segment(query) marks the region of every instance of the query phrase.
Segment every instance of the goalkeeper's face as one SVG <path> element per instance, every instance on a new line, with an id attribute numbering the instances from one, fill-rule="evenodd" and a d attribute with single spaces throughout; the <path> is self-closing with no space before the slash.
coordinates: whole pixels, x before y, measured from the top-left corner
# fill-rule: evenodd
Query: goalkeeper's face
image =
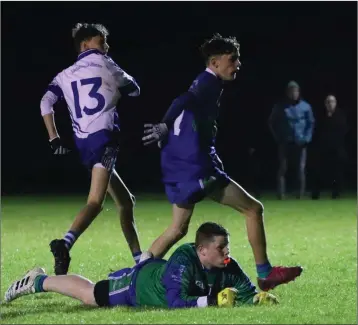
<path id="1" fill-rule="evenodd" d="M 209 268 L 217 267 L 218 268 L 222 268 L 226 266 L 225 260 L 229 257 L 230 250 L 229 249 L 229 238 L 225 236 L 215 236 L 213 241 L 208 242 L 203 245 L 200 253 L 202 258 L 201 258 L 203 265 Z"/>

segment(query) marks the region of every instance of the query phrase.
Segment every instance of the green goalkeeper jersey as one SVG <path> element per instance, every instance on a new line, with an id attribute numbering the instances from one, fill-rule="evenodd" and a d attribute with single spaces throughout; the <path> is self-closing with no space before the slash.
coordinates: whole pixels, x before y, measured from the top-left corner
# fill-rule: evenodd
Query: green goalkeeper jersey
<path id="1" fill-rule="evenodd" d="M 219 292 L 225 288 L 230 287 L 236 288 L 238 292 L 235 301 L 236 306 L 244 304 L 252 304 L 254 296 L 257 292 L 255 287 L 236 261 L 233 258 L 225 268 L 215 268 L 211 270 L 205 270 L 198 258 L 194 244 L 183 244 L 172 255 L 168 261 L 160 260 L 155 260 L 143 266 L 139 271 L 136 278 L 135 288 L 136 302 L 137 306 L 150 306 L 176 308 L 193 307 L 206 307 L 208 304 L 208 295 L 216 297 Z"/>

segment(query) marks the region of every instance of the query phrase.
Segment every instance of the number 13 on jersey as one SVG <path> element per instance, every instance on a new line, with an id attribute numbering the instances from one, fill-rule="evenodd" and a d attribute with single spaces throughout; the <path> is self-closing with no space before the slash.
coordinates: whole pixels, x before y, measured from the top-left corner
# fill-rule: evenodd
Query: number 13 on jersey
<path id="1" fill-rule="evenodd" d="M 103 95 L 97 92 L 102 84 L 102 77 L 94 77 L 92 78 L 88 78 L 77 81 L 72 81 L 71 86 L 73 93 L 74 97 L 74 101 L 76 116 L 78 118 L 82 118 L 82 111 L 87 115 L 92 115 L 97 113 L 101 111 L 105 106 L 105 99 Z M 91 89 L 87 95 L 91 98 L 97 99 L 97 106 L 92 108 L 85 107 L 81 110 L 79 98 L 79 93 L 78 86 L 84 86 L 86 85 L 92 85 Z"/>

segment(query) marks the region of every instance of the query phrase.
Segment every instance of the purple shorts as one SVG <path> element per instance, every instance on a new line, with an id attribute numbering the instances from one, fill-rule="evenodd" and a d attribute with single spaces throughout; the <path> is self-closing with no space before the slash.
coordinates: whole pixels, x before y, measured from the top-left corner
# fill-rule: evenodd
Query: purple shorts
<path id="1" fill-rule="evenodd" d="M 84 166 L 90 170 L 92 169 L 94 165 L 99 163 L 103 165 L 108 171 L 112 171 L 115 166 L 116 161 L 119 150 L 119 132 L 112 132 L 108 130 L 101 130 L 97 132 L 90 135 L 86 138 L 80 138 L 74 137 L 77 148 L 78 148 L 81 160 Z"/>
<path id="2" fill-rule="evenodd" d="M 125 268 L 110 274 L 108 280 L 103 280 L 96 283 L 94 290 L 94 294 L 97 305 L 101 307 L 126 306 L 132 306 L 136 303 L 131 298 L 131 284 L 135 270 L 135 268 Z"/>
<path id="3" fill-rule="evenodd" d="M 168 200 L 173 204 L 194 204 L 199 202 L 205 198 L 210 193 L 217 189 L 221 189 L 227 186 L 230 182 L 229 178 L 225 173 L 221 171 L 207 177 L 196 180 L 182 182 L 170 183 L 165 183 L 165 189 Z"/>

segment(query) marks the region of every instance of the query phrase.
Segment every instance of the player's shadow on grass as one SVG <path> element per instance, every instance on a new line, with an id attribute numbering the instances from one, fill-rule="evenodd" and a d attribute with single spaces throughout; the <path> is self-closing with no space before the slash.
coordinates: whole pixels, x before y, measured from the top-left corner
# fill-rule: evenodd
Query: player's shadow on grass
<path id="1" fill-rule="evenodd" d="M 54 302 L 46 304 L 40 306 L 36 306 L 36 308 L 32 308 L 28 306 L 24 308 L 13 310 L 17 306 L 10 305 L 6 308 L 7 305 L 2 305 L 1 310 L 2 320 L 10 319 L 18 317 L 23 317 L 28 315 L 44 313 L 50 313 L 54 311 L 64 313 L 77 313 L 84 310 L 88 310 L 89 311 L 94 310 L 98 310 L 98 308 L 82 305 L 64 306 L 63 302 Z M 6 309 L 11 309 L 9 308 L 13 309 L 7 312 Z"/>
<path id="2" fill-rule="evenodd" d="M 164 310 L 167 314 L 167 312 L 173 312 L 176 310 L 173 308 L 168 308 L 150 307 L 126 307 L 116 306 L 118 307 L 113 307 L 109 309 L 118 309 L 125 312 L 136 313 L 146 312 L 153 311 L 163 312 Z"/>
<path id="3" fill-rule="evenodd" d="M 1 304 L 1 314 L 3 320 L 26 316 L 27 315 L 43 313 L 47 312 L 50 313 L 55 310 L 64 313 L 77 313 L 85 310 L 89 311 L 108 310 L 118 309 L 122 312 L 133 313 L 138 313 L 151 311 L 155 311 L 162 312 L 164 309 L 166 312 L 173 311 L 173 309 L 166 309 L 151 307 L 134 308 L 132 307 L 120 307 L 120 306 L 112 308 L 99 308 L 83 305 L 82 304 L 67 306 L 62 302 L 58 301 L 55 302 L 50 299 L 42 299 L 44 303 L 40 305 L 36 305 L 36 308 L 32 308 L 28 303 L 24 308 L 21 308 L 20 303 L 17 307 L 15 304 Z M 16 311 L 12 310 L 16 307 Z M 40 298 L 38 297 L 36 300 Z"/>

